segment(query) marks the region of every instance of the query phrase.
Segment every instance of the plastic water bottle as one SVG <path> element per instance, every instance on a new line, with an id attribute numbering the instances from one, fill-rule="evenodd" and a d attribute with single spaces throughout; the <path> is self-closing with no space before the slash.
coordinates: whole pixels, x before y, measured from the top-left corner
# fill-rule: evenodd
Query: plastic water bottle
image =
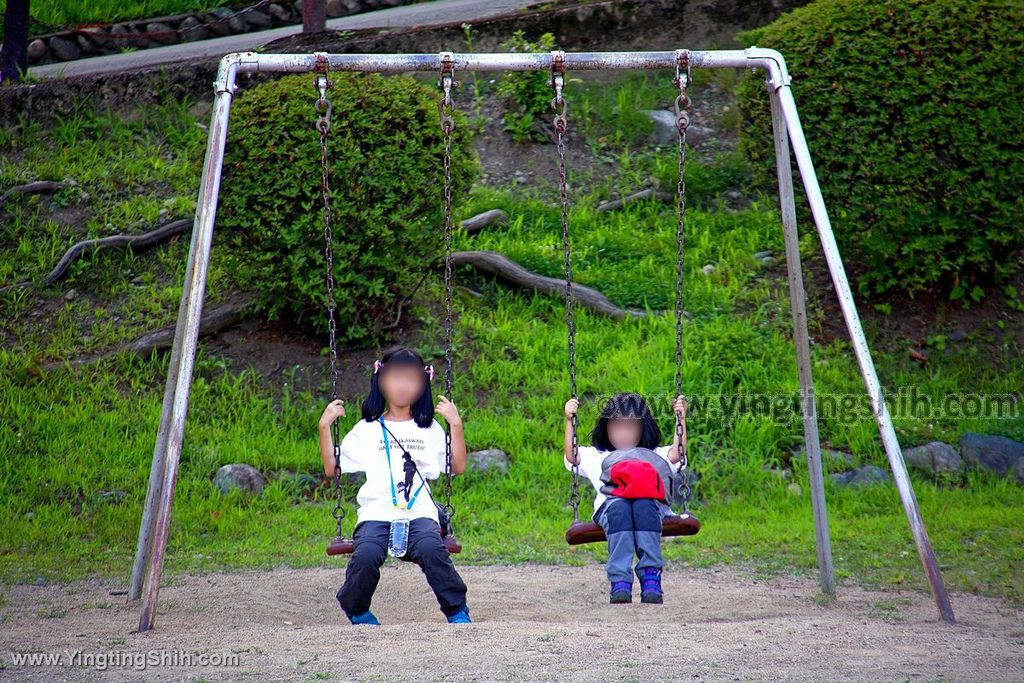
<path id="1" fill-rule="evenodd" d="M 397 558 L 403 556 L 407 551 L 409 532 L 409 519 L 398 519 L 391 522 L 390 527 L 388 553 L 392 556 Z"/>

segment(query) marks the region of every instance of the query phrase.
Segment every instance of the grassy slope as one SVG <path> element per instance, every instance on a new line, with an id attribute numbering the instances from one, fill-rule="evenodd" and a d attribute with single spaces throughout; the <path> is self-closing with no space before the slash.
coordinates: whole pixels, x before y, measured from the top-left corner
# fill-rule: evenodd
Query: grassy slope
<path id="1" fill-rule="evenodd" d="M 97 573 L 128 576 L 162 398 L 167 358 L 119 359 L 41 375 L 31 368 L 40 358 L 67 357 L 115 342 L 174 319 L 187 244 L 180 242 L 134 258 L 115 253 L 89 256 L 72 268 L 72 277 L 39 300 L 24 292 L 0 294 L 0 318 L 16 343 L 0 348 L 0 512 L 7 521 L 0 532 L 0 579 L 19 582 L 41 575 L 63 580 Z M 568 476 L 559 459 L 561 405 L 567 397 L 563 304 L 557 297 L 531 296 L 482 281 L 483 298 L 459 295 L 458 354 L 474 361 L 455 381 L 471 448 L 502 447 L 514 458 L 509 476 L 471 474 L 455 483 L 463 562 L 593 562 L 603 558 L 602 547 L 568 549 L 560 538 L 568 521 Z M 325 563 L 322 546 L 334 531 L 323 489 L 311 501 L 289 478 L 276 479 L 258 499 L 217 495 L 209 480 L 221 464 L 244 461 L 266 470 L 318 471 L 314 426 L 324 398 L 290 391 L 286 380 L 269 392 L 256 376 L 226 374 L 224 362 L 203 352 L 197 362 L 167 563 L 168 572 Z M 184 102 L 143 110 L 135 121 L 85 115 L 49 131 L 5 129 L 0 184 L 68 175 L 81 185 L 56 196 L 72 226 L 51 219 L 48 200 L 35 196 L 11 204 L 0 237 L 0 281 L 9 282 L 43 274 L 74 239 L 156 221 L 162 208 L 174 216 L 191 210 L 205 138 Z M 690 210 L 686 265 L 685 385 L 695 398 L 739 393 L 792 395 L 797 387 L 784 280 L 767 276 L 750 254 L 781 247 L 776 215 L 766 200 L 740 212 L 728 212 L 707 199 L 722 182 L 722 171 L 695 164 L 689 185 L 705 208 Z M 688 421 L 693 465 L 702 476 L 695 510 L 706 526 L 698 537 L 665 545 L 668 558 L 694 564 L 743 562 L 765 570 L 814 572 L 815 560 L 807 486 L 796 492 L 766 467 L 780 467 L 803 434 L 795 415 L 722 414 L 705 407 Z M 1024 489 L 990 476 L 972 475 L 963 487 L 940 487 L 914 476 L 917 497 L 949 586 L 1020 599 L 1024 596 Z M 647 203 L 606 215 L 592 210 L 608 184 L 590 186 L 572 212 L 576 277 L 625 306 L 671 307 L 675 224 L 671 207 Z M 840 577 L 886 586 L 925 586 L 894 488 L 840 489 L 828 484 L 835 562 Z M 618 323 L 581 311 L 577 312 L 579 392 L 587 399 L 626 389 L 664 397 L 672 390 L 673 319 L 664 314 Z M 457 246 L 501 249 L 531 269 L 560 275 L 560 232 L 556 207 L 509 191 L 477 189 L 463 213 L 501 206 L 515 218 L 507 229 L 457 237 Z M 1024 373 L 1006 348 L 1009 371 L 986 370 L 991 360 L 970 348 L 951 350 L 923 371 L 899 356 L 876 355 L 882 381 L 889 391 L 914 385 L 933 398 L 964 388 L 991 393 L 1018 392 Z M 937 437 L 953 442 L 966 429 L 1024 437 L 1023 421 L 900 418 L 896 422 L 906 446 Z M 813 348 L 818 396 L 858 395 L 862 390 L 855 362 L 841 343 Z M 822 438 L 868 462 L 886 464 L 871 419 L 822 419 Z M 671 150 L 632 155 L 636 176 L 672 177 Z M 208 295 L 214 301 L 231 283 L 215 249 Z M 420 308 L 426 354 L 438 354 L 439 330 L 426 308 Z M 599 100 L 619 97 L 611 88 L 593 100 L 591 111 L 613 111 Z M 104 502 L 100 491 L 126 491 L 121 502 Z M 582 425 L 593 423 L 593 400 L 582 408 Z M 807 474 L 796 461 L 792 479 L 803 484 Z M 705 262 L 717 265 L 710 278 L 699 271 Z M 81 294 L 69 302 L 60 297 L 73 287 Z"/>
<path id="2" fill-rule="evenodd" d="M 129 0 L 125 1 L 103 0 L 32 0 L 30 8 L 30 35 L 39 35 L 67 28 L 137 19 L 144 19 L 181 14 L 187 12 L 208 10 L 221 6 L 243 7 L 237 0 Z M 5 30 L 0 21 L 0 38 Z"/>

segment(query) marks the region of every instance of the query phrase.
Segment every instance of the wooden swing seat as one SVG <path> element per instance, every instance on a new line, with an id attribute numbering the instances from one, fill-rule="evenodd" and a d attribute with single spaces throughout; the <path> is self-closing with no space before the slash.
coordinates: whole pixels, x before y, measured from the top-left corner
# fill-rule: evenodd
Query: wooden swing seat
<path id="1" fill-rule="evenodd" d="M 352 540 L 341 537 L 336 537 L 332 539 L 327 547 L 327 555 L 331 556 L 351 554 L 354 550 L 354 544 Z M 461 545 L 455 537 L 451 536 L 443 536 L 443 545 L 450 554 L 456 554 L 461 552 Z"/>
<path id="2" fill-rule="evenodd" d="M 602 527 L 595 522 L 589 522 L 578 520 L 571 524 L 565 535 L 566 540 L 569 545 L 576 545 L 606 541 L 606 536 Z M 693 535 L 699 532 L 701 525 L 697 518 L 688 513 L 681 515 L 670 515 L 663 518 L 662 537 L 683 536 Z"/>

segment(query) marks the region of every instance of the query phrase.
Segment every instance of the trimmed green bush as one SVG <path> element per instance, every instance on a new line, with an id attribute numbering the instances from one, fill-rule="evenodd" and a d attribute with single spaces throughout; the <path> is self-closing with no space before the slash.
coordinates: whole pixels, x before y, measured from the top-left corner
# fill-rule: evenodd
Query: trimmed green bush
<path id="1" fill-rule="evenodd" d="M 985 285 L 1004 280 L 1024 261 L 1024 111 L 1024 71 L 1021 67 L 1024 3 L 981 0 L 820 0 L 784 15 L 768 26 L 740 34 L 741 42 L 779 50 L 787 60 L 804 129 L 842 253 L 858 277 L 862 294 L 893 292 L 913 293 L 940 288 L 952 299 L 981 299 Z M 741 146 L 767 187 L 777 188 L 768 99 L 760 76 L 742 83 L 739 101 L 744 118 Z"/>
<path id="2" fill-rule="evenodd" d="M 410 77 L 338 72 L 332 74 L 328 94 L 333 106 L 328 145 L 330 162 L 335 294 L 339 342 L 377 338 L 382 328 L 395 318 L 398 300 L 409 295 L 428 269 L 438 269 L 443 257 L 443 142 L 437 106 L 440 93 Z M 318 331 L 326 331 L 326 294 L 319 135 L 314 125 L 316 119 L 314 77 L 310 74 L 283 78 L 242 90 L 231 113 L 216 238 L 230 243 L 240 284 L 258 290 L 262 309 L 271 318 L 288 316 L 312 322 Z M 458 111 L 452 146 L 452 182 L 455 201 L 464 196 L 480 168 L 463 117 Z"/>

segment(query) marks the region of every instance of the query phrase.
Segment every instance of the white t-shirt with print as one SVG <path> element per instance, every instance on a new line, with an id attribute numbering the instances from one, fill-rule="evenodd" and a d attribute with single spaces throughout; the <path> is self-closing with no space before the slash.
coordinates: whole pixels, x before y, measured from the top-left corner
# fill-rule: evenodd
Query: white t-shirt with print
<path id="1" fill-rule="evenodd" d="M 580 464 L 579 468 L 580 474 L 586 477 L 594 487 L 596 494 L 594 502 L 594 512 L 596 513 L 608 496 L 599 490 L 606 483 L 601 480 L 603 459 L 614 451 L 601 451 L 597 447 L 579 445 L 577 449 Z M 673 444 L 659 446 L 652 450 L 668 462 L 674 472 L 678 472 L 681 464 L 670 462 L 669 455 L 673 450 Z M 573 467 L 570 461 L 563 456 L 563 462 L 567 470 L 571 471 Z"/>
<path id="2" fill-rule="evenodd" d="M 366 472 L 366 480 L 357 493 L 357 523 L 369 520 L 389 522 L 403 517 L 414 518 L 426 517 L 438 521 L 437 510 L 428 490 L 429 483 L 420 490 L 421 476 L 414 476 L 410 496 L 420 489 L 411 509 L 405 510 L 394 506 L 392 497 L 391 482 L 393 476 L 396 495 L 400 504 L 405 502 L 404 487 L 403 451 L 395 441 L 399 440 L 410 453 L 422 477 L 428 480 L 437 479 L 444 470 L 446 454 L 444 429 L 435 418 L 427 429 L 419 427 L 413 419 L 399 421 L 383 420 L 387 427 L 390 450 L 390 477 L 388 459 L 383 438 L 385 433 L 379 421 L 360 419 L 342 439 L 340 460 L 341 472 Z"/>

